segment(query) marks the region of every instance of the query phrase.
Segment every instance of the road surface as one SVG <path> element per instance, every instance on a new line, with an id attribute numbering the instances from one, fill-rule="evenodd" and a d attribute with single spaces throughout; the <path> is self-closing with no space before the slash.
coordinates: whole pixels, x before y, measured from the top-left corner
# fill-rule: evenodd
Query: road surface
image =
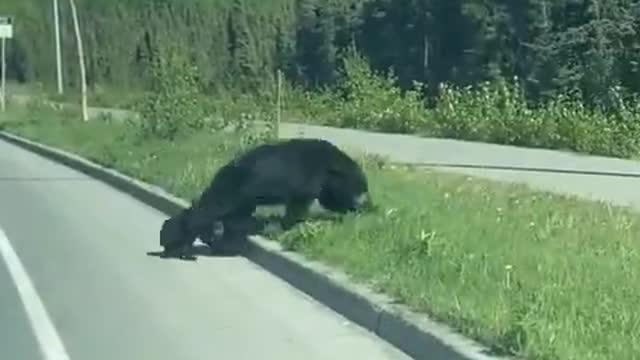
<path id="1" fill-rule="evenodd" d="M 144 360 L 206 359 L 297 360 L 410 359 L 406 355 L 323 306 L 241 257 L 201 257 L 197 263 L 148 257 L 145 252 L 158 250 L 158 228 L 167 216 L 82 174 L 0 141 L 0 359 L 14 360 L 121 359 Z"/>

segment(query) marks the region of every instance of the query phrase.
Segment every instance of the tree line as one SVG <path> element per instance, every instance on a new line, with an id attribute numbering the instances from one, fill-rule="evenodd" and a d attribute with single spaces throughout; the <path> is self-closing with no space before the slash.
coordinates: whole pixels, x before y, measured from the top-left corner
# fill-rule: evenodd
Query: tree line
<path id="1" fill-rule="evenodd" d="M 630 0 L 268 0 L 77 0 L 82 29 L 89 86 L 105 85 L 120 88 L 144 88 L 148 86 L 150 62 L 163 46 L 177 47 L 198 66 L 200 82 L 207 92 L 229 89 L 253 89 L 273 85 L 276 69 L 282 69 L 289 81 L 311 89 L 319 89 L 335 82 L 341 71 L 341 57 L 353 44 L 378 71 L 393 71 L 402 87 L 410 88 L 415 80 L 427 84 L 429 89 L 437 89 L 440 82 L 463 86 L 499 79 L 521 79 L 530 101 L 551 97 L 561 91 L 578 92 L 588 103 L 605 103 L 610 100 L 611 89 L 617 87 L 631 94 L 640 91 L 639 71 L 640 47 L 640 0 Z M 2 0 L 0 13 L 15 16 L 16 38 L 8 43 L 8 76 L 19 81 L 55 84 L 55 65 L 52 6 L 48 0 Z M 60 11 L 64 79 L 67 86 L 78 86 L 76 45 L 68 5 L 62 1 Z"/>

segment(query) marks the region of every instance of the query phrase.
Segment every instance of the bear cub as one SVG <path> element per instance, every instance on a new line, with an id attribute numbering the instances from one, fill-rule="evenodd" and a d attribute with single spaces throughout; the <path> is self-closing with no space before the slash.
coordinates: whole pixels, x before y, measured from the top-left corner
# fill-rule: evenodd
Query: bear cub
<path id="1" fill-rule="evenodd" d="M 357 211 L 373 210 L 374 206 L 369 191 L 367 177 L 359 164 L 336 146 L 326 140 L 297 138 L 269 144 L 260 145 L 237 157 L 219 169 L 208 186 L 197 200 L 188 208 L 164 222 L 160 232 L 160 244 L 164 249 L 164 256 L 185 257 L 197 236 L 211 246 L 214 223 L 221 222 L 225 230 L 225 236 L 232 223 L 251 218 L 258 205 L 285 205 L 286 211 L 282 223 L 283 230 L 289 229 L 305 217 L 312 202 L 316 199 L 325 209 L 342 214 Z"/>

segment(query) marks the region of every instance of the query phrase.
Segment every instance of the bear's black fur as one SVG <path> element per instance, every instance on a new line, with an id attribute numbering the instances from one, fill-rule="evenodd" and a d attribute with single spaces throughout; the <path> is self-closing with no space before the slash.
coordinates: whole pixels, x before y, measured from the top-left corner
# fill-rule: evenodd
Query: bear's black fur
<path id="1" fill-rule="evenodd" d="M 272 144 L 261 145 L 241 155 L 224 166 L 217 172 L 209 186 L 192 206 L 175 216 L 165 221 L 160 232 L 160 243 L 165 249 L 165 253 L 177 253 L 184 254 L 198 236 L 207 243 L 211 239 L 214 222 L 221 221 L 226 231 L 229 223 L 251 217 L 257 206 L 285 204 L 286 212 L 282 226 L 286 231 L 305 216 L 312 202 L 317 199 L 324 208 L 333 212 L 344 213 L 372 208 L 372 203 L 369 193 L 367 178 L 360 166 L 350 157 L 330 142 L 318 139 L 292 139 Z"/>

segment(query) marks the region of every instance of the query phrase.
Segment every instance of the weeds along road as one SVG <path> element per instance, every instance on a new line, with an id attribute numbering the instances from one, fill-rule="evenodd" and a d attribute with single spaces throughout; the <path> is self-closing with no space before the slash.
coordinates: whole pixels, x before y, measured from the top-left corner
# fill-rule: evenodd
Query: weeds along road
<path id="1" fill-rule="evenodd" d="M 4 142 L 0 141 L 0 358 L 15 360 L 56 359 L 172 359 L 278 359 L 345 359 L 410 359 L 373 335 L 352 324 L 242 257 L 201 257 L 196 263 L 147 257 L 146 252 L 158 250 L 158 232 L 165 215 L 91 178 Z"/>

